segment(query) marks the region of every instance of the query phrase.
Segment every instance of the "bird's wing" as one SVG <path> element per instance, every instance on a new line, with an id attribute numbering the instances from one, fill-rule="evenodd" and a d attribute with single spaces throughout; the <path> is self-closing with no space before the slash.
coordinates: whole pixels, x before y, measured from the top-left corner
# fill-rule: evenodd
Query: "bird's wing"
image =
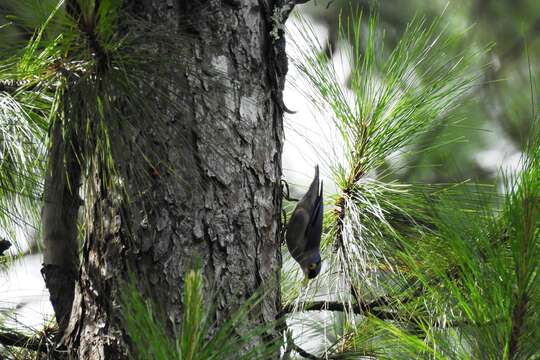
<path id="1" fill-rule="evenodd" d="M 308 214 L 305 209 L 300 207 L 301 208 L 296 208 L 287 225 L 287 229 L 286 238 L 288 248 L 292 256 L 299 262 L 303 254 L 305 246 L 305 240 L 304 236 L 310 219 Z"/>
<path id="2" fill-rule="evenodd" d="M 319 171 L 318 164 L 315 168 L 315 174 L 313 179 L 308 189 L 308 190 L 299 202 L 299 204 L 303 204 L 300 206 L 311 209 L 314 204 L 319 193 Z"/>
<path id="3" fill-rule="evenodd" d="M 311 213 L 309 226 L 307 226 L 305 235 L 307 240 L 306 243 L 305 251 L 314 250 L 319 250 L 322 231 L 323 213 L 323 186 L 321 181 L 320 192 L 317 197 L 315 203 L 312 214 Z"/>

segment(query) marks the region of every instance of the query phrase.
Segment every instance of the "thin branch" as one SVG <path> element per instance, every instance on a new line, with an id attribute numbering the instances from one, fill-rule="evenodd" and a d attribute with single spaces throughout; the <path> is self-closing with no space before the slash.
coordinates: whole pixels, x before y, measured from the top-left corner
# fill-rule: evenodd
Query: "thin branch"
<path id="1" fill-rule="evenodd" d="M 4 346 L 11 346 L 23 348 L 34 351 L 37 351 L 45 353 L 48 351 L 46 344 L 46 337 L 33 337 L 25 335 L 20 333 L 14 332 L 0 332 L 0 344 Z"/>
<path id="2" fill-rule="evenodd" d="M 395 313 L 379 309 L 376 308 L 381 306 L 379 300 L 368 304 L 363 303 L 361 304 L 354 304 L 350 305 L 338 302 L 328 301 L 316 301 L 312 302 L 302 303 L 298 306 L 304 311 L 339 311 L 343 312 L 347 311 L 351 311 L 356 314 L 363 315 L 370 314 L 382 320 L 395 320 L 397 316 Z M 280 316 L 294 311 L 293 305 L 288 304 L 283 307 Z"/>
<path id="3" fill-rule="evenodd" d="M 324 354 L 323 356 L 319 357 L 308 352 L 293 342 L 292 347 L 294 350 L 296 352 L 301 356 L 306 359 L 315 360 L 336 360 L 343 359 L 347 357 L 347 354 Z"/>
<path id="4" fill-rule="evenodd" d="M 292 348 L 293 346 L 294 351 L 304 358 L 308 359 L 317 360 L 322 360 L 323 358 L 318 357 L 312 354 L 307 352 L 297 345 L 293 343 Z M 331 359 L 331 357 L 326 357 L 323 359 Z"/>
<path id="5" fill-rule="evenodd" d="M 3 80 L 1 81 L 0 82 L 0 92 L 5 92 L 9 94 L 12 94 L 19 90 L 21 87 L 28 84 L 28 81 L 24 80 L 19 81 L 17 80 Z"/>
<path id="6" fill-rule="evenodd" d="M 336 360 L 349 358 L 350 353 L 336 354 L 331 354 L 325 353 L 323 356 L 319 357 L 308 352 L 299 346 L 295 343 L 292 337 L 292 331 L 287 330 L 286 337 L 286 341 L 287 345 L 281 360 L 290 360 L 290 355 L 293 350 L 301 356 L 306 359 L 315 360 Z M 326 350 L 326 352 L 336 345 L 337 343 Z"/>

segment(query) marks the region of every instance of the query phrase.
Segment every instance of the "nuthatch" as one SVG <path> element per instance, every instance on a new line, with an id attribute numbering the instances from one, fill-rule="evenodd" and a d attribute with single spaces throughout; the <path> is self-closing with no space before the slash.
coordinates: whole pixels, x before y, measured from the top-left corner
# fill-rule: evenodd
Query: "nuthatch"
<path id="1" fill-rule="evenodd" d="M 316 165 L 315 172 L 315 176 L 306 194 L 299 200 L 287 226 L 286 240 L 288 248 L 291 254 L 301 267 L 307 279 L 313 279 L 318 275 L 321 269 L 320 244 L 322 230 L 323 214 L 323 185 L 321 180 L 319 191 L 319 169 Z"/>

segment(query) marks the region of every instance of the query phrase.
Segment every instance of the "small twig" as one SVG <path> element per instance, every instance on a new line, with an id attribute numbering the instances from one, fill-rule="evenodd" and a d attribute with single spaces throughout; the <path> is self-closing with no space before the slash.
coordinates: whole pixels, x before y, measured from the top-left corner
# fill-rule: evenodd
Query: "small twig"
<path id="1" fill-rule="evenodd" d="M 330 354 L 326 354 L 320 357 L 319 357 L 308 352 L 303 349 L 300 346 L 296 345 L 293 341 L 292 346 L 295 352 L 296 352 L 301 356 L 306 359 L 315 360 L 331 360 L 335 359 L 335 360 L 344 358 L 343 354 L 336 354 L 332 355 Z"/>
<path id="2" fill-rule="evenodd" d="M 11 346 L 23 348 L 28 349 L 34 351 L 39 351 L 45 353 L 47 352 L 46 340 L 45 337 L 33 337 L 25 335 L 20 333 L 14 332 L 0 332 L 0 344 L 7 346 Z"/>
<path id="3" fill-rule="evenodd" d="M 301 356 L 307 359 L 318 360 L 322 360 L 323 358 L 321 358 L 309 353 L 297 345 L 293 343 L 293 347 L 295 352 L 296 352 Z M 325 360 L 327 357 L 324 358 Z M 330 359 L 330 357 L 327 358 Z"/>
<path id="4" fill-rule="evenodd" d="M 325 356 L 324 358 L 318 357 L 304 350 L 300 346 L 296 345 L 292 337 L 292 331 L 287 329 L 286 334 L 286 341 L 287 345 L 281 360 L 290 360 L 290 355 L 293 350 L 303 357 L 307 359 L 317 360 L 330 359 L 334 359 L 334 356 Z"/>
<path id="5" fill-rule="evenodd" d="M 326 301 L 316 301 L 300 304 L 299 307 L 304 311 L 339 311 L 344 312 L 349 310 L 356 314 L 365 315 L 370 314 L 382 320 L 395 320 L 397 317 L 395 313 L 382 310 L 376 308 L 380 306 L 380 302 L 376 301 L 368 304 L 352 304 L 350 305 L 338 302 Z M 294 307 L 291 305 L 287 305 L 282 308 L 281 315 L 293 312 Z"/>

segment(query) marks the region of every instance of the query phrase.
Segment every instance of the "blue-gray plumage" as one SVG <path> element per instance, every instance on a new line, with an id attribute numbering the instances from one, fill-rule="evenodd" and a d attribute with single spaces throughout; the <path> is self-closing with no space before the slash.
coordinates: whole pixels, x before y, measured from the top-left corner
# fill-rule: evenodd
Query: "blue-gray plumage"
<path id="1" fill-rule="evenodd" d="M 287 226 L 286 241 L 289 250 L 294 259 L 298 262 L 307 278 L 312 279 L 318 275 L 321 269 L 320 244 L 322 231 L 323 213 L 323 185 L 321 180 L 319 187 L 319 169 L 316 165 L 315 172 L 315 176 L 306 194 L 299 200 Z"/>

